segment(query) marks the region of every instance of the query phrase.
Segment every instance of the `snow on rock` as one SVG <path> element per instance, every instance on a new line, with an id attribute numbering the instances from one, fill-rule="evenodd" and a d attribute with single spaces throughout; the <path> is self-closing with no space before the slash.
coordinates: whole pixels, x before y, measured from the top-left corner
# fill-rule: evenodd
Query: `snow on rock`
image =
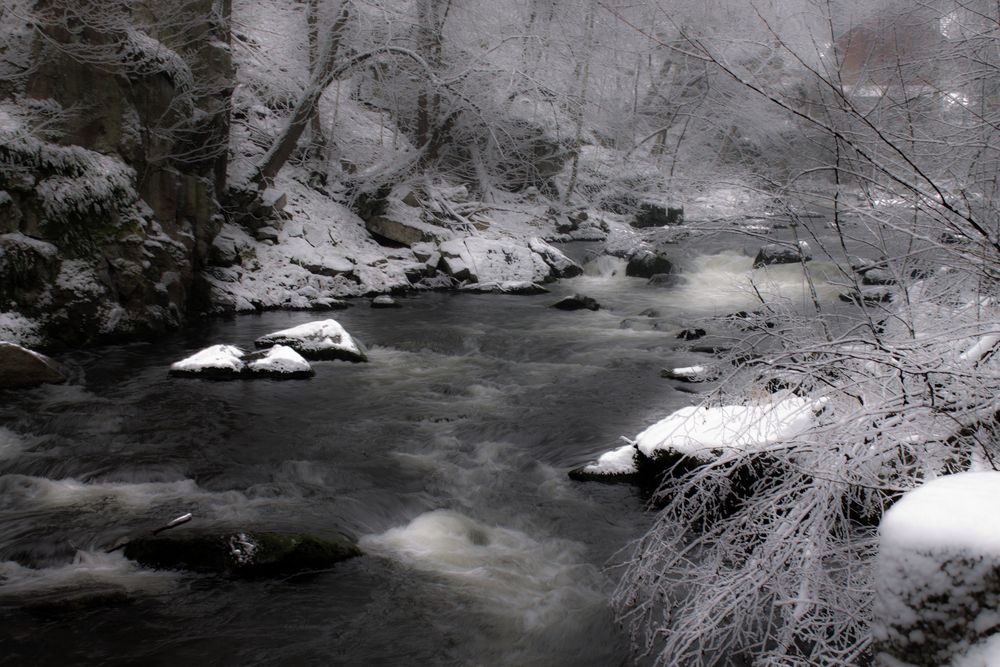
<path id="1" fill-rule="evenodd" d="M 941 665 L 996 665 L 984 656 L 1000 654 L 1000 526 L 1000 471 L 962 473 L 939 477 L 906 494 L 884 515 L 880 527 L 880 546 L 876 576 L 876 595 L 873 634 L 882 664 Z"/>
<path id="2" fill-rule="evenodd" d="M 340 307 L 339 298 L 394 291 L 411 287 L 404 268 L 415 261 L 413 253 L 407 248 L 390 249 L 380 246 L 372 238 L 363 221 L 345 206 L 321 196 L 302 183 L 306 178 L 293 167 L 278 175 L 276 186 L 289 196 L 284 211 L 291 217 L 277 231 L 277 240 L 272 243 L 258 240 L 236 225 L 225 224 L 219 235 L 222 239 L 212 251 L 212 265 L 202 275 L 210 287 L 211 311 L 219 313 L 246 312 L 275 308 L 288 309 Z"/>
<path id="3" fill-rule="evenodd" d="M 696 459 L 707 461 L 728 450 L 752 451 L 796 437 L 814 424 L 817 411 L 824 405 L 825 400 L 790 396 L 770 402 L 750 406 L 732 405 L 712 407 L 690 406 L 679 410 L 641 432 L 635 439 L 638 450 L 647 457 L 655 460 L 668 451 Z"/>
<path id="4" fill-rule="evenodd" d="M 286 345 L 308 359 L 321 360 L 343 360 L 355 362 L 363 362 L 368 360 L 364 346 L 350 335 L 335 319 L 326 320 L 306 323 L 295 327 L 268 334 L 255 340 L 255 345 L 262 348 L 277 345 Z"/>
<path id="5" fill-rule="evenodd" d="M 67 379 L 65 373 L 56 362 L 46 356 L 9 342 L 0 342 L 0 388 L 27 387 L 49 383 L 62 383 Z"/>
<path id="6" fill-rule="evenodd" d="M 309 377 L 314 375 L 314 371 L 306 360 L 292 348 L 282 345 L 275 345 L 268 349 L 248 355 L 244 358 L 247 370 L 254 376 L 266 376 L 282 378 L 294 378 Z"/>
<path id="7" fill-rule="evenodd" d="M 267 377 L 281 379 L 295 379 L 311 377 L 314 373 L 308 362 L 291 348 L 281 345 L 275 345 L 269 349 L 248 354 L 240 348 L 232 345 L 218 344 L 209 347 L 171 365 L 169 374 L 180 377 L 198 377 L 216 379 L 234 379 L 242 377 Z"/>
<path id="8" fill-rule="evenodd" d="M 665 369 L 662 369 L 660 375 L 665 378 L 686 382 L 701 382 L 705 380 L 709 371 L 706 366 L 696 365 L 696 366 Z"/>
<path id="9" fill-rule="evenodd" d="M 541 256 L 546 263 L 552 268 L 553 275 L 557 278 L 568 278 L 578 276 L 582 274 L 583 270 L 581 266 L 572 260 L 559 250 L 537 237 L 533 237 L 528 240 L 528 245 L 531 250 Z"/>
<path id="10" fill-rule="evenodd" d="M 529 281 L 509 281 L 497 282 L 486 282 L 474 283 L 460 287 L 461 291 L 477 293 L 498 293 L 518 295 L 531 295 L 547 293 L 549 290 L 542 286 Z"/>
<path id="11" fill-rule="evenodd" d="M 389 295 L 380 295 L 371 300 L 371 308 L 398 308 L 402 305 L 399 303 Z"/>
<path id="12" fill-rule="evenodd" d="M 596 462 L 569 471 L 570 478 L 580 481 L 630 481 L 640 472 L 636 460 L 636 446 L 630 443 L 601 455 Z"/>
<path id="13" fill-rule="evenodd" d="M 445 272 L 458 280 L 474 283 L 479 282 L 495 282 L 518 281 L 545 282 L 552 274 L 552 269 L 541 256 L 522 243 L 511 240 L 488 239 L 481 237 L 468 237 L 448 241 L 440 245 L 441 263 Z"/>
<path id="14" fill-rule="evenodd" d="M 243 359 L 245 352 L 241 349 L 232 345 L 218 344 L 201 350 L 193 355 L 172 364 L 170 368 L 170 375 L 222 378 L 237 377 L 244 371 L 245 365 Z"/>

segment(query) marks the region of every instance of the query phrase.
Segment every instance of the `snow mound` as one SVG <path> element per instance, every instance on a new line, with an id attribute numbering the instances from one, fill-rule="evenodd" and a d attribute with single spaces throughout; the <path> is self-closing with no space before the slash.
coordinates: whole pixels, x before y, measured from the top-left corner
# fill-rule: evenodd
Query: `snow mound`
<path id="1" fill-rule="evenodd" d="M 307 359 L 322 360 L 343 360 L 355 362 L 367 362 L 367 353 L 363 345 L 351 336 L 335 319 L 306 323 L 295 327 L 268 334 L 257 339 L 255 345 L 262 348 L 278 345 L 287 345 Z"/>
<path id="2" fill-rule="evenodd" d="M 690 406 L 679 410 L 641 432 L 635 439 L 637 448 L 643 455 L 654 459 L 662 452 L 668 450 L 697 459 L 709 460 L 717 454 L 728 450 L 751 451 L 795 437 L 814 425 L 816 413 L 824 403 L 824 399 L 789 397 L 769 403 L 748 406 L 732 405 L 713 407 Z"/>
<path id="3" fill-rule="evenodd" d="M 962 473 L 937 478 L 905 494 L 883 517 L 880 528 L 880 546 L 876 576 L 876 596 L 873 631 L 883 663 L 959 665 L 994 665 L 1000 643 L 1000 512 L 1000 471 Z"/>

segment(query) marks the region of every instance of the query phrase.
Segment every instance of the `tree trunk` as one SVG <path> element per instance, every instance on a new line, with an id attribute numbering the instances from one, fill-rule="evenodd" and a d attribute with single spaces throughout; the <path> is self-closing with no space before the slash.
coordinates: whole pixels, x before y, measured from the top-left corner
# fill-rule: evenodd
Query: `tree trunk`
<path id="1" fill-rule="evenodd" d="M 319 66 L 313 73 L 309 86 L 303 94 L 296 106 L 284 132 L 274 143 L 262 162 L 253 180 L 258 186 L 270 183 L 291 156 L 310 120 L 315 114 L 319 100 L 333 72 L 341 35 L 349 17 L 348 6 L 345 1 L 331 35 L 330 41 Z"/>

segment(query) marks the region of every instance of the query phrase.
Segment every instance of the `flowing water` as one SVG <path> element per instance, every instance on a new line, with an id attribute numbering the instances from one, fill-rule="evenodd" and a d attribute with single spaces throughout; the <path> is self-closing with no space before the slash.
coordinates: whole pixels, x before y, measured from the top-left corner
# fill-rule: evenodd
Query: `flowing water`
<path id="1" fill-rule="evenodd" d="M 59 358 L 74 373 L 70 384 L 0 394 L 0 663 L 15 665 L 179 665 L 629 665 L 628 646 L 607 605 L 621 551 L 649 525 L 642 495 L 630 486 L 574 483 L 565 474 L 674 410 L 698 400 L 659 377 L 659 368 L 703 362 L 673 335 L 696 318 L 753 307 L 756 297 L 746 278 L 771 297 L 809 298 L 797 266 L 750 272 L 750 257 L 727 253 L 694 258 L 686 268 L 686 283 L 665 290 L 625 276 L 622 262 L 605 257 L 588 267 L 587 275 L 555 285 L 552 294 L 529 297 L 434 293 L 401 298 L 403 309 L 376 310 L 360 305 L 332 315 L 369 347 L 371 363 L 315 362 L 311 381 L 203 381 L 168 377 L 168 364 L 207 345 L 223 342 L 249 347 L 259 335 L 323 317 L 318 313 L 279 312 L 206 322 L 154 342 L 74 352 Z M 358 537 L 366 555 L 321 572 L 279 580 L 251 581 L 144 569 L 105 548 L 123 535 L 143 533 L 187 511 L 201 527 L 272 529 L 330 535 L 343 530 Z M 600 311 L 562 312 L 548 306 L 572 291 L 593 296 L 605 307 Z M 661 312 L 657 327 L 621 327 L 650 307 Z"/>

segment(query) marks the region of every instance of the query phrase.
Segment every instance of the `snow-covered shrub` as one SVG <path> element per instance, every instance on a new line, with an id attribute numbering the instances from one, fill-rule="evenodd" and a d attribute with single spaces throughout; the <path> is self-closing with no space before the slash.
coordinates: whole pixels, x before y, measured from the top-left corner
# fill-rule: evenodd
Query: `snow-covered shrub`
<path id="1" fill-rule="evenodd" d="M 632 629 L 636 643 L 662 664 L 856 665 L 870 659 L 874 564 L 879 518 L 901 493 L 938 476 L 972 468 L 991 468 L 1000 455 L 1000 424 L 995 397 L 1000 393 L 1000 361 L 993 352 L 1000 339 L 1000 311 L 996 300 L 997 284 L 952 267 L 920 281 L 904 280 L 891 304 L 866 308 L 856 324 L 839 329 L 817 319 L 786 314 L 788 325 L 772 326 L 777 304 L 748 334 L 747 346 L 766 353 L 763 359 L 739 367 L 712 403 L 753 405 L 775 388 L 824 403 L 814 426 L 756 448 L 725 447 L 684 476 L 666 478 L 655 496 L 663 506 L 649 534 L 636 546 L 615 597 L 616 608 Z M 763 453 L 770 463 L 762 474 L 747 481 L 743 472 Z M 738 482 L 742 486 L 737 503 L 731 493 Z"/>

